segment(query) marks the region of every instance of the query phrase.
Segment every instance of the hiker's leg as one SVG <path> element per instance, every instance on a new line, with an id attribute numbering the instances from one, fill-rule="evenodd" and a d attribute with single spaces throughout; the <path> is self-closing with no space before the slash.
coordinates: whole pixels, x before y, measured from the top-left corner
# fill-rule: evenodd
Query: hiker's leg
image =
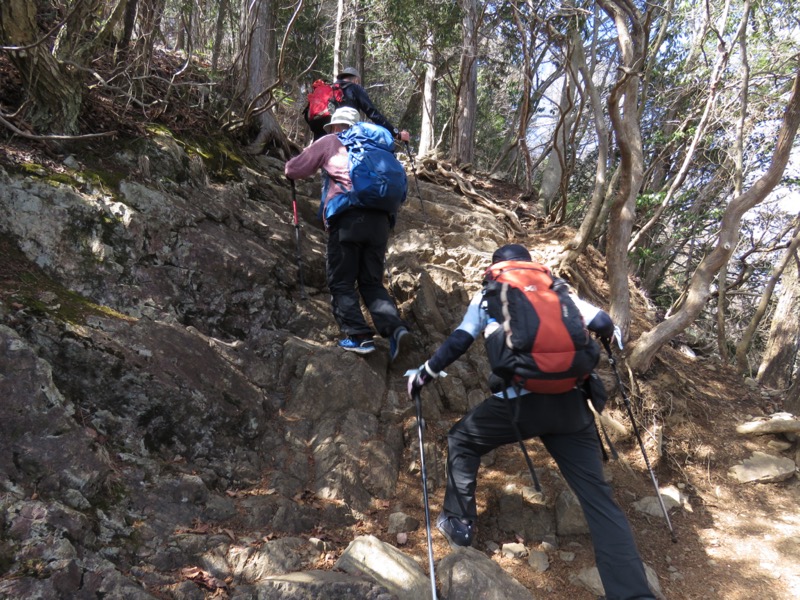
<path id="1" fill-rule="evenodd" d="M 643 566 L 628 522 L 624 514 L 614 500 L 611 488 L 603 477 L 601 453 L 594 423 L 590 423 L 573 434 L 543 435 L 541 439 L 581 504 L 590 529 L 595 555 L 596 564 L 605 589 L 605 595 L 609 600 L 652 599 Z"/>
<path id="2" fill-rule="evenodd" d="M 452 427 L 448 435 L 447 482 L 443 507 L 445 515 L 465 518 L 474 521 L 477 517 L 477 513 L 475 497 L 476 481 L 481 456 L 502 445 L 517 441 L 503 399 L 491 396 L 470 411 Z"/>
<path id="3" fill-rule="evenodd" d="M 371 316 L 376 329 L 384 337 L 388 337 L 399 325 L 407 326 L 400 317 L 396 305 L 388 293 L 383 282 L 385 267 L 385 257 L 388 243 L 389 231 L 389 222 L 388 217 L 385 213 L 374 211 L 363 211 L 362 218 L 361 234 L 362 250 L 358 276 L 358 289 Z"/>
<path id="4" fill-rule="evenodd" d="M 349 336 L 371 334 L 371 329 L 364 319 L 355 285 L 357 277 L 361 251 L 359 245 L 351 242 L 342 242 L 340 238 L 348 238 L 347 232 L 350 224 L 346 213 L 336 218 L 330 226 L 327 248 L 327 281 L 331 296 L 331 304 L 334 317 L 344 334 Z"/>

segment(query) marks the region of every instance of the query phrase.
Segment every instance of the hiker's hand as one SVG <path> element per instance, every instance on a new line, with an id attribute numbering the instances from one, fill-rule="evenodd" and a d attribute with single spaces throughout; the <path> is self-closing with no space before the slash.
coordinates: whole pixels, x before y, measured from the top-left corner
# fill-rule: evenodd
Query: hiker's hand
<path id="1" fill-rule="evenodd" d="M 401 130 L 399 134 L 400 140 L 403 142 L 409 142 L 410 140 L 410 135 L 408 131 L 404 130 Z"/>
<path id="2" fill-rule="evenodd" d="M 421 389 L 427 384 L 435 378 L 434 374 L 427 369 L 427 362 L 414 372 L 409 375 L 407 387 L 408 394 L 410 398 L 414 399 L 416 395 L 420 393 Z"/>

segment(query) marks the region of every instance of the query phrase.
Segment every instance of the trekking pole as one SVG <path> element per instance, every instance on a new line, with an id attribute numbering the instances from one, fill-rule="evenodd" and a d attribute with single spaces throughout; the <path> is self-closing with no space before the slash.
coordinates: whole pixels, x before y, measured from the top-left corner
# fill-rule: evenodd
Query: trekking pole
<path id="1" fill-rule="evenodd" d="M 435 577 L 430 514 L 428 495 L 427 476 L 425 461 L 423 434 L 422 405 L 420 392 L 416 391 L 414 394 L 419 442 L 421 475 L 422 483 L 427 539 L 432 599 L 437 600 L 436 583 Z"/>
<path id="2" fill-rule="evenodd" d="M 403 142 L 410 161 L 414 175 L 416 191 L 420 201 L 421 210 L 424 218 L 427 219 L 427 214 L 426 216 L 423 200 L 420 192 L 418 180 L 416 172 L 416 167 L 414 159 L 408 142 Z"/>
<path id="3" fill-rule="evenodd" d="M 507 388 L 503 387 L 503 397 L 508 410 L 511 424 L 525 459 L 536 491 L 540 493 L 543 491 L 535 472 L 534 466 L 525 446 L 520 432 L 515 420 L 515 416 L 511 407 L 510 400 L 507 394 Z"/>
<path id="4" fill-rule="evenodd" d="M 301 299 L 307 299 L 307 297 L 304 286 L 300 243 L 300 227 L 298 215 L 295 183 L 293 179 L 289 179 L 291 185 L 293 210 L 293 221 L 295 229 L 296 247 L 296 258 L 298 270 L 298 277 Z"/>
<path id="5" fill-rule="evenodd" d="M 612 354 L 611 347 L 608 339 L 601 338 L 601 342 L 607 352 L 609 363 L 616 377 L 626 409 L 639 445 L 652 482 L 655 488 L 657 498 L 668 527 L 673 544 L 678 542 L 660 492 L 658 482 L 649 460 L 633 414 L 631 404 L 626 392 L 614 358 Z"/>

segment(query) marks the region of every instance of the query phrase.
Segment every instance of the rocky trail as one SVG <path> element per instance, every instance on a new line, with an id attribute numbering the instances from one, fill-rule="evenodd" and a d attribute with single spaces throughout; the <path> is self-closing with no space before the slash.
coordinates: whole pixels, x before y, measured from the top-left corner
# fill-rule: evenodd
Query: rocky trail
<path id="1" fill-rule="evenodd" d="M 226 182 L 168 135 L 155 135 L 144 144 L 120 144 L 68 160 L 43 158 L 37 171 L 28 148 L 8 146 L 0 170 L 0 598 L 321 598 L 409 599 L 429 598 L 428 562 L 414 408 L 405 395 L 404 371 L 418 366 L 454 327 L 494 248 L 514 235 L 544 262 L 552 260 L 572 232 L 562 228 L 541 228 L 517 192 L 473 177 L 471 186 L 491 203 L 423 178 L 403 209 L 387 259 L 391 290 L 413 327 L 413 339 L 396 364 L 389 364 L 386 339 L 366 358 L 339 351 L 324 282 L 324 233 L 315 223 L 317 183 L 299 185 L 304 281 L 308 299 L 300 298 L 290 191 L 279 160 L 261 157 L 244 162 Z M 633 377 L 622 364 L 622 375 L 678 539 L 673 543 L 663 517 L 652 508 L 656 495 L 609 368 L 599 370 L 614 398 L 608 408 L 609 430 L 621 458 L 606 466 L 620 504 L 628 516 L 659 596 L 672 599 L 788 599 L 800 596 L 800 489 L 796 419 L 788 417 L 780 432 L 741 434 L 736 427 L 781 411 L 781 394 L 741 380 L 711 358 L 690 356 L 679 342 L 661 353 L 650 373 Z M 479 476 L 479 522 L 475 547 L 455 552 L 433 531 L 439 597 L 451 600 L 533 598 L 589 600 L 601 596 L 585 524 L 547 452 L 535 441 L 527 444 L 545 492 L 536 496 L 519 447 L 505 447 L 486 459 Z M 447 428 L 488 393 L 484 350 L 477 344 L 424 394 L 426 454 L 433 517 L 441 507 Z M 591 251 L 579 264 L 589 300 L 608 306 L 601 256 Z M 759 481 L 740 481 L 758 452 L 779 459 Z M 653 324 L 655 312 L 637 295 L 635 333 Z M 526 231 L 518 235 L 508 212 L 515 214 Z"/>

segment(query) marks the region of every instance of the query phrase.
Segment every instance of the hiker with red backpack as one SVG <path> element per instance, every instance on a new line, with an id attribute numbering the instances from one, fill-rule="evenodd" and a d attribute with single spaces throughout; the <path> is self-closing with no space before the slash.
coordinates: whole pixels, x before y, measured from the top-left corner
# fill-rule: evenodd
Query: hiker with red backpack
<path id="1" fill-rule="evenodd" d="M 408 377 L 408 393 L 417 401 L 422 388 L 439 376 L 444 368 L 456 360 L 483 334 L 492 371 L 489 384 L 494 394 L 465 414 L 448 432 L 447 482 L 442 511 L 437 520 L 437 527 L 452 546 L 470 546 L 474 538 L 477 513 L 475 492 L 477 476 L 482 456 L 503 445 L 539 437 L 580 502 L 591 533 L 597 567 L 608 599 L 654 599 L 628 521 L 614 500 L 612 490 L 604 478 L 598 432 L 583 389 L 599 359 L 599 350 L 586 329 L 610 340 L 615 330 L 609 314 L 569 293 L 566 282 L 552 277 L 548 268 L 533 262 L 526 247 L 513 243 L 496 249 L 485 275 L 484 288 L 473 296 L 462 322 L 423 365 Z"/>
<path id="2" fill-rule="evenodd" d="M 339 348 L 360 354 L 368 354 L 374 351 L 373 331 L 362 314 L 359 296 L 364 302 L 380 335 L 389 339 L 389 354 L 391 362 L 398 356 L 402 339 L 409 333 L 407 324 L 401 318 L 394 302 L 383 285 L 383 276 L 389 233 L 395 222 L 398 210 L 407 197 L 406 171 L 393 155 L 394 139 L 385 128 L 369 123 L 359 122 L 359 112 L 353 108 L 343 107 L 336 110 L 325 128 L 328 133 L 285 164 L 285 175 L 291 180 L 310 177 L 321 169 L 323 176 L 322 194 L 319 213 L 328 233 L 326 264 L 327 281 L 331 296 L 333 315 L 346 337 L 338 342 Z"/>
<path id="3" fill-rule="evenodd" d="M 391 124 L 377 109 L 369 97 L 365 89 L 361 85 L 360 73 L 354 67 L 348 67 L 338 73 L 335 81 L 329 85 L 322 80 L 316 80 L 312 85 L 312 91 L 308 96 L 308 103 L 304 110 L 304 117 L 312 132 L 315 141 L 326 134 L 325 125 L 329 123 L 335 110 L 341 107 L 351 107 L 361 112 L 372 122 L 388 130 L 394 138 L 407 143 L 410 138 L 408 131 L 400 131 Z"/>

